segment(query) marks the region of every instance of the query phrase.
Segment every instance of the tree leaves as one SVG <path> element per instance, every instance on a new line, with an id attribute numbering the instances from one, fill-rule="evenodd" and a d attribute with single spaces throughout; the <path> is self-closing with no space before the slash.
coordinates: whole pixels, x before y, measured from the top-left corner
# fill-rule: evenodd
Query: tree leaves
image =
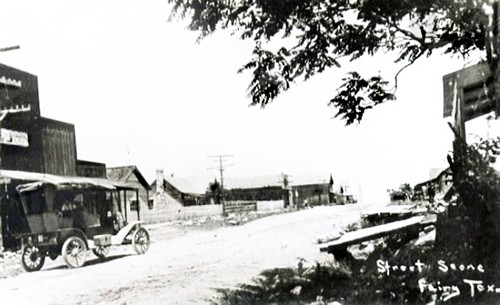
<path id="1" fill-rule="evenodd" d="M 289 51 L 283 48 L 276 54 L 262 49 L 259 43 L 257 44 L 253 52 L 254 58 L 240 69 L 239 72 L 242 72 L 248 69 L 253 70 L 253 78 L 249 87 L 250 94 L 252 99 L 251 105 L 259 105 L 263 107 L 278 96 L 279 93 L 289 88 L 289 66 L 285 58 Z"/>
<path id="2" fill-rule="evenodd" d="M 265 106 L 290 87 L 290 83 L 299 78 L 307 79 L 332 67 L 340 67 L 339 58 L 347 57 L 352 61 L 366 55 L 373 55 L 378 52 L 400 51 L 395 63 L 404 62 L 410 65 L 423 55 L 429 56 L 439 48 L 450 54 L 458 54 L 465 57 L 473 50 L 485 50 L 487 35 L 488 17 L 482 8 L 483 2 L 472 0 L 322 0 L 167 0 L 174 4 L 171 17 L 190 18 L 189 28 L 200 32 L 200 39 L 219 29 L 230 29 L 242 39 L 250 39 L 256 42 L 252 58 L 240 71 L 251 70 L 253 75 L 249 90 L 253 105 Z M 339 108 L 337 115 L 346 120 L 347 125 L 361 120 L 366 110 L 395 97 L 384 89 L 386 83 L 376 78 L 363 81 L 351 73 L 354 82 L 342 87 L 329 104 Z M 287 38 L 279 48 L 269 47 L 269 41 L 281 43 L 281 38 Z M 348 90 L 358 90 L 349 94 Z"/>
<path id="3" fill-rule="evenodd" d="M 460 224 L 467 234 L 459 235 L 464 239 L 461 244 L 453 244 L 453 248 L 465 244 L 471 245 L 470 256 L 483 260 L 491 270 L 498 265 L 498 254 L 500 250 L 500 239 L 497 225 L 498 221 L 500 190 L 500 177 L 493 165 L 500 153 L 500 137 L 487 139 L 481 139 L 476 143 L 469 145 L 462 139 L 457 139 L 455 143 L 453 160 L 450 156 L 448 160 L 453 173 L 453 187 L 457 195 L 456 203 L 448 207 L 448 214 L 457 216 L 459 222 L 468 219 L 468 224 Z M 498 276 L 498 272 L 494 272 L 490 276 Z"/>
<path id="4" fill-rule="evenodd" d="M 336 96 L 328 103 L 338 109 L 336 117 L 341 117 L 346 123 L 348 125 L 361 121 L 366 110 L 370 109 L 377 105 L 386 101 L 395 99 L 395 97 L 392 93 L 385 89 L 387 82 L 383 80 L 380 76 L 374 76 L 367 80 L 363 78 L 356 72 L 350 72 L 346 78 L 342 78 L 344 82 L 339 89 Z"/>

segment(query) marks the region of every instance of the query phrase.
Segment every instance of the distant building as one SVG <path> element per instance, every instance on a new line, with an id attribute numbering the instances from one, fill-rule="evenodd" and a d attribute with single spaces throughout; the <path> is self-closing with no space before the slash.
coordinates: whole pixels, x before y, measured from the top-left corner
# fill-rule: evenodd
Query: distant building
<path id="1" fill-rule="evenodd" d="M 334 195 L 334 199 L 333 203 L 342 204 L 346 204 L 357 203 L 357 200 L 354 195 L 351 188 L 350 184 L 346 183 L 341 183 L 339 187 L 333 191 Z"/>
<path id="2" fill-rule="evenodd" d="M 150 188 L 148 183 L 136 166 L 123 166 L 121 167 L 112 167 L 106 169 L 107 179 L 113 181 L 133 187 L 139 190 L 139 200 L 138 202 L 134 191 L 125 191 L 124 193 L 126 205 L 126 210 L 121 212 L 125 212 L 129 221 L 138 220 L 143 220 L 148 222 L 149 215 L 155 213 L 153 204 L 153 200 L 149 198 Z"/>
<path id="3" fill-rule="evenodd" d="M 287 193 L 288 184 L 285 188 L 279 176 L 255 176 L 253 177 L 246 177 L 236 178 L 232 177 L 224 179 L 224 199 L 227 201 L 266 201 L 283 200 Z"/>
<path id="4" fill-rule="evenodd" d="M 192 206 L 210 204 L 205 200 L 209 185 L 208 179 L 202 178 L 186 178 L 176 177 L 172 175 L 168 176 L 163 174 L 163 170 L 158 169 L 156 174 L 156 178 L 150 188 L 156 192 L 155 197 L 155 204 L 168 204 L 169 201 L 175 201 L 183 206 Z"/>
<path id="5" fill-rule="evenodd" d="M 453 183 L 452 172 L 449 167 L 438 171 L 434 169 L 431 171 L 431 175 L 429 180 L 420 183 L 415 185 L 413 189 L 414 191 L 414 198 L 411 198 L 415 201 L 427 201 L 432 202 L 437 199 L 447 199 L 448 192 L 451 188 Z"/>
<path id="6" fill-rule="evenodd" d="M 226 204 L 226 213 L 228 208 L 235 209 L 250 206 L 260 208 L 264 210 L 275 210 L 290 207 L 301 207 L 305 205 L 339 204 L 356 202 L 351 194 L 339 194 L 331 192 L 332 186 L 327 179 L 309 176 L 297 177 L 290 177 L 286 175 L 243 177 L 224 177 L 223 186 L 217 179 L 201 178 L 187 178 L 164 174 L 163 170 L 157 170 L 156 177 L 150 188 L 154 202 L 153 210 L 156 211 L 156 222 L 187 217 L 194 215 L 222 215 L 222 198 Z M 333 202 L 330 198 L 337 198 Z M 221 195 L 221 186 L 224 190 Z"/>
<path id="7" fill-rule="evenodd" d="M 315 205 L 319 205 L 323 204 L 334 203 L 335 202 L 330 202 L 330 194 L 329 196 L 330 185 L 327 183 L 310 183 L 312 184 L 292 185 L 292 191 L 296 196 L 296 204 L 299 206 L 306 205 L 310 206 Z"/>
<path id="8" fill-rule="evenodd" d="M 93 162 L 89 161 L 77 160 L 77 162 L 76 167 L 77 165 L 76 172 L 77 176 L 86 177 L 105 178 L 107 177 L 106 166 L 104 163 Z"/>
<path id="9" fill-rule="evenodd" d="M 266 201 L 283 200 L 284 207 L 293 206 L 300 207 L 306 205 L 317 205 L 335 203 L 347 203 L 354 202 L 354 198 L 351 196 L 332 193 L 332 185 L 330 179 L 313 176 L 291 176 L 284 175 L 280 176 L 263 176 L 243 178 L 226 178 L 224 181 L 224 198 L 229 201 L 249 200 L 258 201 Z"/>

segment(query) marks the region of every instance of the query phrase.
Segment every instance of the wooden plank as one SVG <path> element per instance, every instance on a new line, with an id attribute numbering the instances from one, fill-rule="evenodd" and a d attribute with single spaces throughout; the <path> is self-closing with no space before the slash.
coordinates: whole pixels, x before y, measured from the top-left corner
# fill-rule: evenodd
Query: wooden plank
<path id="1" fill-rule="evenodd" d="M 413 213 L 413 211 L 414 205 L 411 205 L 408 204 L 404 205 L 394 205 L 379 207 L 373 208 L 362 214 L 363 218 L 364 216 L 379 215 L 384 214 L 388 215 L 397 214 L 409 214 Z"/>
<path id="2" fill-rule="evenodd" d="M 226 213 L 245 213 L 255 211 L 257 210 L 257 203 L 255 202 L 227 202 L 225 208 Z"/>
<path id="3" fill-rule="evenodd" d="M 339 239 L 330 243 L 324 247 L 320 248 L 320 251 L 325 252 L 330 252 L 331 250 L 345 248 L 351 245 L 358 244 L 365 241 L 375 239 L 399 232 L 404 231 L 416 226 L 420 226 L 421 221 L 424 219 L 424 216 L 416 216 L 411 218 L 403 220 L 368 228 L 358 230 L 350 232 L 345 234 Z"/>
<path id="4" fill-rule="evenodd" d="M 242 206 L 226 206 L 226 212 L 229 213 L 242 213 L 247 212 L 256 211 L 256 205 L 246 205 Z"/>

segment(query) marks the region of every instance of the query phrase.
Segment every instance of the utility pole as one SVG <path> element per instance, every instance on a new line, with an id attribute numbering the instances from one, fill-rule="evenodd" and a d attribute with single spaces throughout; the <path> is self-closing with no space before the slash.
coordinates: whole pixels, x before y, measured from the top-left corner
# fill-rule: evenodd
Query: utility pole
<path id="1" fill-rule="evenodd" d="M 208 158 L 212 158 L 216 162 L 218 161 L 219 165 L 216 167 L 212 167 L 207 169 L 217 169 L 220 173 L 220 178 L 221 182 L 220 184 L 221 198 L 222 210 L 222 214 L 224 217 L 227 216 L 226 211 L 226 209 L 224 197 L 224 174 L 223 174 L 226 167 L 232 166 L 232 164 L 223 164 L 228 160 L 222 158 L 227 158 L 234 157 L 234 155 L 214 155 L 212 156 L 207 156 Z"/>
<path id="2" fill-rule="evenodd" d="M 283 183 L 283 187 L 284 189 L 288 189 L 290 182 L 291 182 L 290 179 L 292 176 L 285 173 L 281 173 L 280 178 L 281 176 L 281 182 Z"/>
<path id="3" fill-rule="evenodd" d="M 282 184 L 283 184 L 283 195 L 284 205 L 287 206 L 292 206 L 294 202 L 293 201 L 293 196 L 291 201 L 290 197 L 290 190 L 291 188 L 289 187 L 291 182 L 290 179 L 292 176 L 282 172 L 280 176 Z M 297 205 L 297 203 L 294 204 Z"/>

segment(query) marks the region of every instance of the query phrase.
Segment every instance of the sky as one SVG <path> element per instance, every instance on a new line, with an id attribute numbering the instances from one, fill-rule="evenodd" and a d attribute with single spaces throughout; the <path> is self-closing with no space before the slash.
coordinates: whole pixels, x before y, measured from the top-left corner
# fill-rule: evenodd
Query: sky
<path id="1" fill-rule="evenodd" d="M 446 156 L 451 149 L 452 134 L 442 116 L 443 101 L 442 76 L 465 67 L 466 62 L 439 54 L 419 61 L 400 75 L 396 101 L 387 102 L 366 114 L 361 124 L 345 127 L 344 122 L 334 118 L 336 111 L 327 105 L 347 72 L 359 69 L 366 76 L 377 72 L 390 79 L 401 66 L 394 64 L 394 54 L 379 54 L 320 74 L 306 82 L 298 81 L 265 109 L 250 106 L 247 88 L 251 78 L 250 72 L 238 74 L 238 69 L 251 58 L 252 42 L 240 40 L 226 32 L 219 32 L 196 44 L 197 34 L 185 29 L 186 21 L 169 22 L 170 8 L 165 0 L 140 1 L 136 0 L 45 0 L 0 0 L 2 7 L 0 11 L 0 48 L 19 44 L 19 50 L 0 53 L 0 62 L 38 76 L 41 115 L 45 117 L 75 124 L 78 159 L 104 163 L 108 166 L 136 165 L 149 182 L 153 181 L 156 169 L 181 177 L 217 176 L 217 160 L 208 156 L 227 155 L 225 177 L 241 177 L 288 174 L 292 177 L 311 176 L 329 178 L 330 174 L 338 184 L 348 183 L 359 198 L 366 202 L 386 200 L 388 188 L 396 188 L 403 183 L 415 184 L 427 180 L 431 169 L 447 167 Z M 489 123 L 480 119 L 468 124 L 468 130 L 483 135 Z M 497 121 L 489 122 L 490 129 L 498 130 Z"/>

